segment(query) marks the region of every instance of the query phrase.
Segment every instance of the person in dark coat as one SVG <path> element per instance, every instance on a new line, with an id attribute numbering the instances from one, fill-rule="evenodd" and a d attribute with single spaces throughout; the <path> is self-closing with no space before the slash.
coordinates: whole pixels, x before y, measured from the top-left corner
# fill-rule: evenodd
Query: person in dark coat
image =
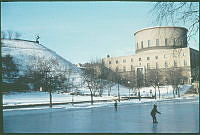
<path id="1" fill-rule="evenodd" d="M 153 123 L 158 123 L 158 122 L 156 118 L 156 113 L 162 114 L 161 113 L 157 111 L 157 105 L 154 104 L 154 106 L 151 112 L 151 115 L 153 119 Z"/>
<path id="2" fill-rule="evenodd" d="M 116 112 L 117 110 L 117 100 L 116 99 L 114 105 Z"/>

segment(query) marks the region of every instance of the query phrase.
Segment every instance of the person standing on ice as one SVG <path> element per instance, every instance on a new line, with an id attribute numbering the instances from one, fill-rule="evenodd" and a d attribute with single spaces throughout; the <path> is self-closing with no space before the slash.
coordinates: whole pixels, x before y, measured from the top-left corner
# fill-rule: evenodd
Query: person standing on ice
<path id="1" fill-rule="evenodd" d="M 157 105 L 154 104 L 154 106 L 151 112 L 151 115 L 153 119 L 153 123 L 158 123 L 158 122 L 156 118 L 156 113 L 162 114 L 161 113 L 157 111 Z"/>
<path id="2" fill-rule="evenodd" d="M 116 112 L 117 110 L 117 100 L 116 99 L 114 105 Z"/>

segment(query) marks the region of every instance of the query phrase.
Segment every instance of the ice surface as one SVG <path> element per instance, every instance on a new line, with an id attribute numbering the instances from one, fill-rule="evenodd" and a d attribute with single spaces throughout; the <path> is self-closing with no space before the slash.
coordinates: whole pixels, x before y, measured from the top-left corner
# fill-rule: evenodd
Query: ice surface
<path id="1" fill-rule="evenodd" d="M 46 108 L 34 110 L 20 110 L 4 111 L 4 132 L 7 133 L 68 133 L 195 133 L 199 132 L 199 98 L 193 98 L 189 99 L 180 99 L 165 101 L 160 101 L 156 103 L 158 105 L 158 109 L 161 113 L 161 115 L 157 114 L 158 124 L 153 124 L 150 112 L 153 106 L 154 102 L 148 102 L 140 104 L 134 103 L 130 101 L 128 102 L 120 102 L 118 105 L 118 109 L 119 110 L 115 111 L 113 103 L 101 104 L 96 104 L 93 106 L 86 104 L 65 107 L 63 106 L 58 106 L 55 108 Z"/>

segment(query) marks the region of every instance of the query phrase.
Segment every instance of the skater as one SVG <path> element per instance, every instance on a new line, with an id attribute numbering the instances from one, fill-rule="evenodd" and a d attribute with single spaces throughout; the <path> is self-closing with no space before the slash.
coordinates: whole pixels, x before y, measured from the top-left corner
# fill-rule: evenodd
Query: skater
<path id="1" fill-rule="evenodd" d="M 156 118 L 156 113 L 162 114 L 161 113 L 157 111 L 157 105 L 154 104 L 154 106 L 151 112 L 151 115 L 153 119 L 153 123 L 158 123 L 158 122 Z"/>
<path id="2" fill-rule="evenodd" d="M 117 110 L 117 100 L 116 99 L 114 105 L 116 112 Z"/>

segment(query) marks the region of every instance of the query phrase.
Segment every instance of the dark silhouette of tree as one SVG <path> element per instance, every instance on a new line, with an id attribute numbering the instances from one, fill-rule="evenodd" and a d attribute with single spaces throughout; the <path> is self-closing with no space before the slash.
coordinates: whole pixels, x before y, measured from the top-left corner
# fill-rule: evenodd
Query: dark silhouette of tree
<path id="1" fill-rule="evenodd" d="M 91 98 L 91 105 L 93 105 L 93 98 L 96 88 L 95 90 L 95 86 L 97 79 L 95 72 L 95 68 L 93 64 L 92 66 L 92 62 L 91 64 L 87 64 L 82 70 L 82 74 L 83 84 L 85 84 L 88 89 L 89 89 Z"/>
<path id="2" fill-rule="evenodd" d="M 68 72 L 68 69 L 62 70 L 60 69 L 58 61 L 54 58 L 45 59 L 44 57 L 40 58 L 41 57 L 35 58 L 32 62 L 32 66 L 31 64 L 28 68 L 28 73 L 27 73 L 30 79 L 30 83 L 32 83 L 34 87 L 34 89 L 39 90 L 41 86 L 42 88 L 42 90 L 45 91 L 49 92 L 50 102 L 50 107 L 52 107 L 52 92 L 58 89 L 58 88 L 60 89 L 64 88 L 69 87 L 64 85 L 70 85 L 67 83 L 68 84 L 64 83 L 67 81 L 68 77 L 66 72 Z"/>
<path id="3" fill-rule="evenodd" d="M 199 3 L 197 2 L 157 2 L 154 6 L 151 11 L 153 16 L 156 16 L 154 22 L 155 22 L 160 25 L 161 25 L 164 23 L 168 24 L 169 23 L 176 24 L 183 23 L 187 26 L 189 31 L 188 36 L 188 41 L 191 37 L 195 37 L 198 35 L 199 29 Z"/>
<path id="4" fill-rule="evenodd" d="M 7 56 L 3 56 L 2 59 L 2 66 L 3 76 L 3 80 L 9 82 L 13 82 L 14 80 L 18 75 L 18 70 L 19 72 L 17 65 L 14 61 L 13 57 L 10 55 L 5 55 Z"/>
<path id="5" fill-rule="evenodd" d="M 192 76 L 194 81 L 198 81 L 199 79 L 199 66 L 196 66 L 196 67 L 192 69 Z"/>
<path id="6" fill-rule="evenodd" d="M 15 33 L 11 30 L 7 30 L 8 39 L 11 40 L 13 38 L 14 34 Z"/>
<path id="7" fill-rule="evenodd" d="M 6 32 L 5 31 L 1 31 L 1 39 L 5 39 L 6 37 Z"/>
<path id="8" fill-rule="evenodd" d="M 154 95 L 156 100 L 156 90 L 158 87 L 159 97 L 160 99 L 160 91 L 159 87 L 162 82 L 161 83 L 162 77 L 158 69 L 148 69 L 146 75 L 146 83 L 149 85 L 153 86 L 155 90 L 155 94 Z"/>
<path id="9" fill-rule="evenodd" d="M 172 85 L 173 89 L 173 95 L 175 98 L 175 95 L 179 95 L 177 96 L 180 97 L 180 90 L 179 86 L 182 84 L 184 84 L 182 83 L 188 79 L 186 77 L 182 75 L 183 70 L 180 68 L 172 68 L 167 71 L 167 75 L 166 78 L 167 76 L 167 81 L 169 85 Z"/>
<path id="10" fill-rule="evenodd" d="M 21 33 L 17 32 L 13 33 L 15 34 L 15 39 L 19 39 L 22 35 Z"/>

